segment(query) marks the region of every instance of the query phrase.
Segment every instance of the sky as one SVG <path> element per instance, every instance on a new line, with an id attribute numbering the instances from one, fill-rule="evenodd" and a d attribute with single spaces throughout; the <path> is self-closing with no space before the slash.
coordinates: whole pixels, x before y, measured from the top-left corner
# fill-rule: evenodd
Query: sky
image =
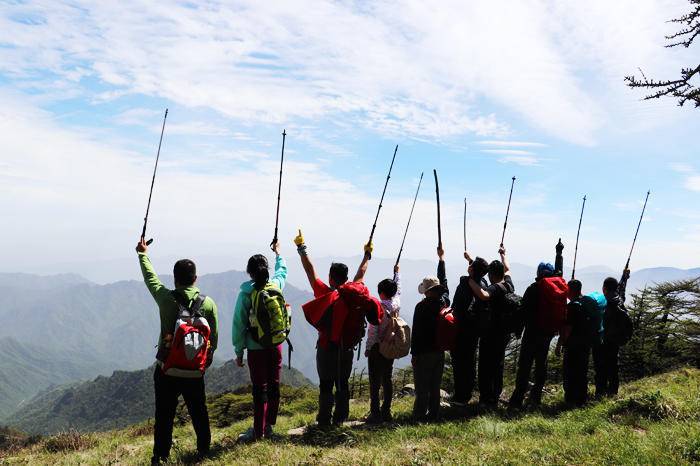
<path id="1" fill-rule="evenodd" d="M 312 256 L 349 256 L 361 253 L 372 225 L 394 147 L 400 146 L 375 235 L 375 256 L 390 258 L 397 254 L 420 174 L 425 174 L 403 258 L 434 259 L 437 239 L 434 169 L 439 172 L 444 246 L 450 258 L 462 256 L 463 199 L 468 198 L 468 249 L 475 255 L 496 258 L 512 175 L 517 177 L 505 242 L 511 261 L 526 264 L 552 259 L 555 242 L 561 237 L 570 261 L 583 195 L 588 196 L 578 252 L 578 266 L 604 265 L 616 270 L 624 266 L 647 189 L 652 191 L 631 267 L 672 266 L 686 268 L 700 266 L 700 163 L 697 159 L 699 110 L 667 100 L 642 101 L 643 93 L 625 87 L 623 77 L 642 69 L 648 77 L 674 78 L 683 66 L 696 65 L 698 49 L 664 49 L 664 35 L 676 30 L 666 21 L 690 9 L 685 0 L 367 2 L 324 1 L 76 2 L 0 1 L 0 241 L 3 245 L 0 271 L 44 272 L 61 268 L 80 273 L 81 264 L 106 264 L 131 258 L 141 229 L 164 110 L 169 110 L 149 221 L 149 236 L 156 238 L 150 253 L 164 257 L 242 257 L 266 250 L 273 234 L 282 129 L 287 133 L 279 235 L 286 252 L 293 252 L 292 237 L 302 227 Z M 245 264 L 231 263 L 229 269 L 242 269 Z"/>

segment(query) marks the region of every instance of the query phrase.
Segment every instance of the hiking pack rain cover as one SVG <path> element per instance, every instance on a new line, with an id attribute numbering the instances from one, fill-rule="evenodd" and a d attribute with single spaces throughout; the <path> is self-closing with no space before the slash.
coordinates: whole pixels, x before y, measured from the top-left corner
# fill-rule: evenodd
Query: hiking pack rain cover
<path id="1" fill-rule="evenodd" d="M 341 344 L 346 348 L 353 347 L 361 341 L 364 335 L 365 319 L 376 325 L 381 321 L 383 312 L 379 301 L 370 295 L 369 289 L 361 282 L 349 282 L 307 303 L 302 306 L 306 320 L 322 333 L 327 333 L 331 342 L 337 344 Z M 324 327 L 323 323 L 327 321 L 326 314 L 329 310 L 332 314 L 330 318 L 330 328 Z"/>
<path id="2" fill-rule="evenodd" d="M 179 313 L 170 349 L 162 368 L 163 372 L 167 375 L 190 377 L 202 376 L 206 370 L 207 359 L 210 342 L 211 329 L 207 320 L 200 312 L 201 305 L 207 297 L 199 295 L 188 308 L 176 299 L 179 309 Z"/>

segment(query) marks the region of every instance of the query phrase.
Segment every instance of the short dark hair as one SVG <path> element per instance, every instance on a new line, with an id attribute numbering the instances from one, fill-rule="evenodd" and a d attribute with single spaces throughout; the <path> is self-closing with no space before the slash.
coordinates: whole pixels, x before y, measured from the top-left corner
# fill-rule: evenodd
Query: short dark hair
<path id="1" fill-rule="evenodd" d="M 187 287 L 193 285 L 197 277 L 196 266 L 192 260 L 186 259 L 181 259 L 176 262 L 173 269 L 174 280 L 177 285 Z"/>
<path id="2" fill-rule="evenodd" d="M 471 265 L 474 275 L 478 278 L 482 278 L 488 273 L 489 269 L 489 265 L 486 260 L 480 257 L 476 257 Z"/>
<path id="3" fill-rule="evenodd" d="M 378 293 L 383 294 L 389 299 L 393 298 L 396 294 L 398 290 L 398 286 L 395 280 L 387 278 L 379 282 L 378 287 Z"/>
<path id="4" fill-rule="evenodd" d="M 247 266 L 246 270 L 255 283 L 255 287 L 258 289 L 262 289 L 269 279 L 268 259 L 262 254 L 257 254 L 250 257 Z"/>
<path id="5" fill-rule="evenodd" d="M 499 260 L 494 260 L 489 264 L 488 271 L 492 276 L 498 280 L 504 279 L 505 271 L 505 267 L 503 263 Z"/>
<path id="6" fill-rule="evenodd" d="M 581 294 L 582 290 L 582 282 L 576 279 L 573 279 L 568 282 L 568 286 L 570 290 L 577 294 Z"/>
<path id="7" fill-rule="evenodd" d="M 348 279 L 348 268 L 346 264 L 340 263 L 332 263 L 330 267 L 329 273 L 329 277 L 334 281 L 339 284 L 345 283 Z"/>
<path id="8" fill-rule="evenodd" d="M 603 288 L 613 293 L 617 291 L 619 284 L 618 280 L 613 277 L 609 277 L 604 280 L 603 284 Z"/>

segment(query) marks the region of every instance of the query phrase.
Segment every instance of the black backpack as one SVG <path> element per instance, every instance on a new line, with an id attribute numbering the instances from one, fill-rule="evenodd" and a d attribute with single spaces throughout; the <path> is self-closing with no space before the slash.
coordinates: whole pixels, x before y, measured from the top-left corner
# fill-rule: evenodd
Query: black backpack
<path id="1" fill-rule="evenodd" d="M 504 331 L 504 333 L 517 335 L 521 334 L 524 322 L 522 307 L 522 297 L 514 292 L 514 288 L 507 282 L 496 284 L 504 293 L 502 297 L 496 301 L 491 303 L 495 327 Z"/>
<path id="2" fill-rule="evenodd" d="M 619 305 L 612 315 L 608 318 L 612 318 L 614 330 L 610 335 L 612 342 L 622 346 L 627 344 L 632 338 L 634 330 L 634 326 L 632 320 L 624 307 Z"/>

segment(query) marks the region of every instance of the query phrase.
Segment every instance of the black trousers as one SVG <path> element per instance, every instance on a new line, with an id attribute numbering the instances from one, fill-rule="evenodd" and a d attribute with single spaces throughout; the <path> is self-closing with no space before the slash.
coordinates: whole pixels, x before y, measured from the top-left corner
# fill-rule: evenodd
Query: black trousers
<path id="1" fill-rule="evenodd" d="M 169 376 L 164 374 L 159 366 L 156 366 L 154 373 L 155 403 L 155 414 L 154 435 L 153 458 L 164 459 L 169 456 L 172 443 L 173 424 L 179 397 L 182 395 L 190 415 L 197 438 L 197 448 L 200 453 L 206 453 L 210 447 L 211 438 L 208 413 L 206 403 L 204 378 L 186 378 Z"/>
<path id="2" fill-rule="evenodd" d="M 591 349 L 589 345 L 583 344 L 569 344 L 564 348 L 563 365 L 563 382 L 565 402 L 580 406 L 584 404 L 588 401 L 588 372 Z"/>
<path id="3" fill-rule="evenodd" d="M 435 420 L 439 417 L 440 399 L 440 390 L 444 366 L 444 351 L 435 351 L 433 352 L 419 354 L 414 356 L 415 360 L 413 366 L 415 393 L 413 412 L 414 419 L 420 421 L 430 421 Z"/>
<path id="4" fill-rule="evenodd" d="M 620 346 L 613 343 L 604 343 L 593 347 L 593 357 L 595 373 L 596 397 L 611 395 L 617 395 L 619 387 L 619 373 L 618 360 Z"/>
<path id="5" fill-rule="evenodd" d="M 454 385 L 454 392 L 452 400 L 458 402 L 467 403 L 471 399 L 475 385 L 476 379 L 476 355 L 478 346 L 479 338 L 475 331 L 471 330 L 460 330 L 457 339 L 457 345 L 454 351 L 450 352 L 453 373 Z"/>
<path id="6" fill-rule="evenodd" d="M 349 401 L 350 397 L 349 380 L 351 374 L 354 354 L 353 348 L 341 349 L 334 345 L 326 349 L 317 346 L 316 358 L 319 381 L 319 411 L 317 417 L 317 422 L 322 425 L 328 425 L 332 422 L 336 424 L 341 424 L 346 420 L 349 414 Z M 332 410 L 335 403 L 335 411 Z M 333 392 L 335 386 L 335 397 Z"/>
<path id="7" fill-rule="evenodd" d="M 547 359 L 553 334 L 545 333 L 531 327 L 526 329 L 522 341 L 519 355 L 515 389 L 510 399 L 509 404 L 515 407 L 521 406 L 525 396 L 528 391 L 531 371 L 534 362 L 535 368 L 534 384 L 530 391 L 529 399 L 532 404 L 538 404 L 541 402 L 542 392 L 546 379 L 547 371 Z"/>
<path id="8" fill-rule="evenodd" d="M 510 339 L 510 335 L 499 331 L 492 331 L 480 338 L 479 345 L 478 377 L 478 381 L 480 396 L 480 402 L 492 406 L 496 406 L 503 390 L 503 378 L 505 351 L 508 343 Z"/>
<path id="9" fill-rule="evenodd" d="M 394 360 L 385 358 L 379 351 L 379 344 L 375 344 L 370 350 L 368 361 L 368 371 L 370 391 L 370 407 L 371 413 L 377 415 L 382 414 L 386 416 L 390 415 L 393 392 L 392 376 Z M 380 409 L 380 387 L 383 391 L 383 401 Z"/>

